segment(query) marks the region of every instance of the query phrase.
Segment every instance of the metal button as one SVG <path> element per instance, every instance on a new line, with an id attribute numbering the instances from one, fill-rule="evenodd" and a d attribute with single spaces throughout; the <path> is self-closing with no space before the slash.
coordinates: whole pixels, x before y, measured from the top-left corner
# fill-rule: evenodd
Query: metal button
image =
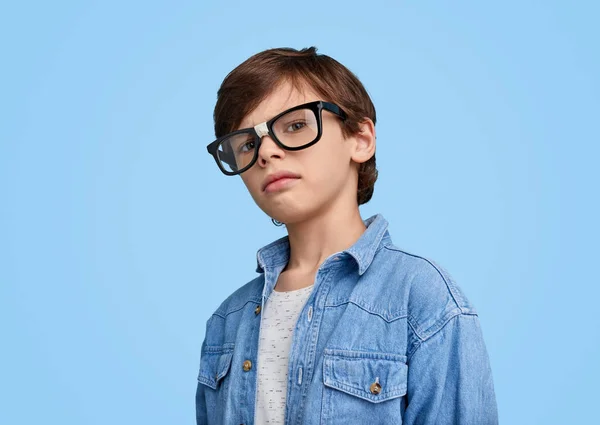
<path id="1" fill-rule="evenodd" d="M 376 381 L 371 384 L 370 389 L 371 393 L 376 395 L 380 393 L 382 388 L 380 384 Z"/>
<path id="2" fill-rule="evenodd" d="M 250 360 L 245 360 L 243 364 L 243 369 L 244 371 L 248 371 L 252 368 L 252 364 Z"/>
<path id="3" fill-rule="evenodd" d="M 261 310 L 261 306 L 259 304 L 255 309 L 255 315 L 258 315 L 259 314 Z"/>

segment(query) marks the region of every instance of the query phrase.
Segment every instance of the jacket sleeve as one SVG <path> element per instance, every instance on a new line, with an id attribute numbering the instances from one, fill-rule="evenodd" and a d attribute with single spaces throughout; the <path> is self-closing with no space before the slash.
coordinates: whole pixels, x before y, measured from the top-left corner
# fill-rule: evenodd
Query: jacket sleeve
<path id="1" fill-rule="evenodd" d="M 498 425 L 498 413 L 490 363 L 477 314 L 468 314 L 460 313 L 451 318 L 440 330 L 421 342 L 408 359 L 407 405 L 405 411 L 403 425 Z"/>
<path id="2" fill-rule="evenodd" d="M 208 425 L 208 416 L 205 395 L 205 390 L 206 386 L 197 381 L 196 384 L 195 404 L 196 416 L 196 425 Z M 206 336 L 208 332 L 209 319 L 206 324 L 205 336 L 201 346 L 201 351 L 200 360 L 205 347 L 207 343 Z"/>
<path id="3" fill-rule="evenodd" d="M 205 386 L 199 382 L 197 382 L 196 396 L 195 401 L 196 399 L 196 425 L 208 425 L 207 413 L 207 409 L 204 396 Z"/>

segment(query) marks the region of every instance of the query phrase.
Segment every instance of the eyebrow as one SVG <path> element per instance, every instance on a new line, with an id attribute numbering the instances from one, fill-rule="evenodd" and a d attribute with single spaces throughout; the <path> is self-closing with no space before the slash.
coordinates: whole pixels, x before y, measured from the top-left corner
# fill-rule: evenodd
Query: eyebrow
<path id="1" fill-rule="evenodd" d="M 280 110 L 280 111 L 276 113 L 266 120 L 260 122 L 252 125 L 243 127 L 240 125 L 237 130 L 233 130 L 233 131 L 237 131 L 246 129 L 250 129 L 254 128 L 257 124 L 268 121 L 274 117 L 281 113 L 297 106 L 312 102 L 316 102 L 320 99 L 314 99 L 316 100 L 308 101 L 304 100 L 299 103 L 296 103 L 293 105 Z"/>

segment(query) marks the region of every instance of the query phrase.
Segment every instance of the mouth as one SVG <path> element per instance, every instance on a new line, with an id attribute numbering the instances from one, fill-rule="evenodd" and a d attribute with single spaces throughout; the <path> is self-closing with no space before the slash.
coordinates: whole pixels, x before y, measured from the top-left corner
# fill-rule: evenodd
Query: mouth
<path id="1" fill-rule="evenodd" d="M 263 192 L 268 192 L 274 188 L 283 185 L 288 180 L 296 180 L 300 178 L 300 175 L 285 170 L 275 171 L 276 172 L 271 173 L 263 180 L 262 187 Z"/>
<path id="2" fill-rule="evenodd" d="M 279 177 L 275 178 L 270 178 L 267 180 L 267 184 L 263 186 L 263 193 L 272 193 L 277 192 L 290 187 L 296 183 L 297 183 L 300 178 L 299 176 L 289 175 Z"/>

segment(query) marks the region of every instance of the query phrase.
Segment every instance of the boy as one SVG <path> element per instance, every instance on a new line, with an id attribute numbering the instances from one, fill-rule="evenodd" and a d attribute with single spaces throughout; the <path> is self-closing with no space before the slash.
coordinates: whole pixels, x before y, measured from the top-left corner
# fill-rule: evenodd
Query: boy
<path id="1" fill-rule="evenodd" d="M 196 399 L 197 424 L 437 424 L 498 424 L 497 408 L 489 360 L 475 308 L 446 271 L 429 259 L 403 251 L 393 244 L 384 218 L 380 213 L 363 221 L 358 207 L 371 199 L 377 175 L 375 163 L 375 109 L 363 85 L 346 67 L 312 47 L 301 51 L 287 48 L 266 50 L 249 58 L 230 73 L 220 87 L 214 114 L 216 140 L 207 147 L 223 174 L 240 176 L 257 205 L 269 216 L 286 226 L 288 235 L 261 248 L 257 254 L 257 276 L 229 296 L 208 319 L 201 352 Z"/>

